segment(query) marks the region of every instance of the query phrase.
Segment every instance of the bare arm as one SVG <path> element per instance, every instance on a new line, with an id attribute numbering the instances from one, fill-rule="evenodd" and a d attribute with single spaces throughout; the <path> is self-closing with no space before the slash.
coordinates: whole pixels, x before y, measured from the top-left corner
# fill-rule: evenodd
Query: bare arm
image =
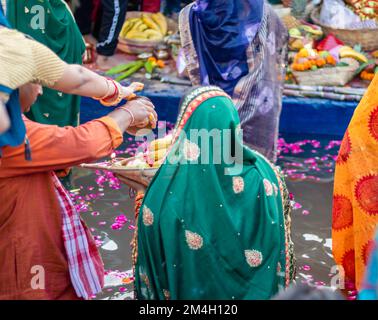
<path id="1" fill-rule="evenodd" d="M 106 78 L 103 77 L 79 65 L 71 65 L 65 64 L 64 72 L 62 76 L 51 88 L 66 93 L 90 97 L 101 97 L 106 95 L 108 91 L 108 84 Z"/>
<path id="2" fill-rule="evenodd" d="M 100 98 L 107 96 L 113 97 L 116 91 L 115 87 L 116 85 L 119 93 L 116 98 L 129 98 L 134 92 L 142 89 L 144 84 L 136 83 L 128 87 L 124 87 L 117 83 L 112 82 L 101 76 L 79 65 L 70 65 L 61 60 L 57 55 L 44 45 L 27 37 L 23 34 L 15 30 L 0 27 L 0 68 L 2 76 L 0 79 L 0 84 L 4 85 L 12 89 L 16 89 L 25 84 L 31 82 L 36 82 L 65 93 Z M 115 99 L 113 104 L 117 104 L 119 100 Z"/>
<path id="3" fill-rule="evenodd" d="M 10 125 L 10 121 L 7 113 L 5 107 L 5 105 L 1 99 L 0 97 L 0 134 L 4 132 L 8 129 Z"/>
<path id="4" fill-rule="evenodd" d="M 53 170 L 59 170 L 85 162 L 90 162 L 108 155 L 122 143 L 122 133 L 130 126 L 132 121 L 137 124 L 141 123 L 153 110 L 152 104 L 144 99 L 137 99 L 129 102 L 124 106 L 128 111 L 121 109 L 117 109 L 109 113 L 107 117 L 91 121 L 77 127 L 60 127 L 52 125 L 45 125 L 34 122 L 24 118 L 28 136 L 30 142 L 32 155 L 32 161 L 26 161 L 24 154 L 24 144 L 17 147 L 5 147 L 3 151 L 2 165 L 0 167 L 0 177 L 6 177 L 23 174 L 28 174 Z"/>

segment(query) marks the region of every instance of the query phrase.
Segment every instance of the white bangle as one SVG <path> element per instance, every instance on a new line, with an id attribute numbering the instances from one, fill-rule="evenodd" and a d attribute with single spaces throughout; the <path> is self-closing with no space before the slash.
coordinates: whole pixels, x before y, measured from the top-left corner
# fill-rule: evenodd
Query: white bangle
<path id="1" fill-rule="evenodd" d="M 117 108 L 120 109 L 121 109 L 128 112 L 130 115 L 132 119 L 131 123 L 130 124 L 131 127 L 134 123 L 135 122 L 135 118 L 131 110 L 130 110 L 124 106 L 121 107 Z"/>
<path id="2" fill-rule="evenodd" d="M 110 81 L 109 80 L 105 78 L 107 86 L 107 92 L 104 96 L 99 98 L 95 97 L 93 97 L 93 99 L 98 100 L 102 100 L 106 98 L 110 95 L 111 86 L 109 84 Z"/>

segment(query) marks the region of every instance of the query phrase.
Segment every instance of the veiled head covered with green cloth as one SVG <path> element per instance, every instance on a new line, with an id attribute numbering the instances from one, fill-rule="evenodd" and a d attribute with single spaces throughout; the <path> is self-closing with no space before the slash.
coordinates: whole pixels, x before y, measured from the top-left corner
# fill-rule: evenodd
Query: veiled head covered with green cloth
<path id="1" fill-rule="evenodd" d="M 151 182 L 144 198 L 138 217 L 135 281 L 137 299 L 268 299 L 291 282 L 295 273 L 295 264 L 290 233 L 290 200 L 280 171 L 261 155 L 243 145 L 238 114 L 232 100 L 218 87 L 202 87 L 194 90 L 184 98 L 174 134 L 174 143 L 165 161 Z"/>
<path id="2" fill-rule="evenodd" d="M 66 3 L 62 0 L 6 0 L 6 11 L 7 17 L 12 27 L 32 37 L 37 41 L 45 45 L 60 57 L 64 61 L 69 64 L 81 64 L 85 46 L 82 36 Z M 45 124 L 53 124 L 61 126 L 65 126 L 69 125 L 74 126 L 78 125 L 80 104 L 81 98 L 78 96 L 66 94 L 48 88 L 44 88 L 44 92 L 26 115 L 32 120 Z"/>

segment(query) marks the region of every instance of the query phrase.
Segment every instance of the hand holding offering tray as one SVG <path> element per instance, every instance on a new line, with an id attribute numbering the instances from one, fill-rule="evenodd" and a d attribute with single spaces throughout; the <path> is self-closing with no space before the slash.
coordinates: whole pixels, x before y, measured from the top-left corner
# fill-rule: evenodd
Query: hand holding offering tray
<path id="1" fill-rule="evenodd" d="M 81 167 L 82 167 L 94 170 L 103 170 L 110 171 L 123 178 L 121 180 L 133 188 L 133 182 L 147 187 L 148 185 L 165 159 L 169 151 L 169 149 L 172 143 L 172 135 L 168 135 L 161 139 L 157 139 L 151 142 L 145 152 L 139 152 L 136 156 L 129 158 L 117 158 L 99 163 L 89 164 L 82 164 Z"/>

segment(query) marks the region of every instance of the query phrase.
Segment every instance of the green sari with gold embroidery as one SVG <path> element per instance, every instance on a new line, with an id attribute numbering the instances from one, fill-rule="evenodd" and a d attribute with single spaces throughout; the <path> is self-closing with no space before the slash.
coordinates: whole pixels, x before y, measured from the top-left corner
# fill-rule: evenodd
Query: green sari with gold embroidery
<path id="1" fill-rule="evenodd" d="M 292 243 L 290 237 L 290 203 L 284 181 L 277 168 L 268 162 L 264 157 L 243 145 L 238 114 L 232 100 L 218 87 L 203 87 L 193 91 L 184 99 L 174 136 L 174 143 L 165 161 L 153 179 L 145 195 L 138 218 L 137 239 L 137 258 L 135 268 L 136 299 L 268 299 L 290 283 L 294 277 L 295 269 Z"/>

